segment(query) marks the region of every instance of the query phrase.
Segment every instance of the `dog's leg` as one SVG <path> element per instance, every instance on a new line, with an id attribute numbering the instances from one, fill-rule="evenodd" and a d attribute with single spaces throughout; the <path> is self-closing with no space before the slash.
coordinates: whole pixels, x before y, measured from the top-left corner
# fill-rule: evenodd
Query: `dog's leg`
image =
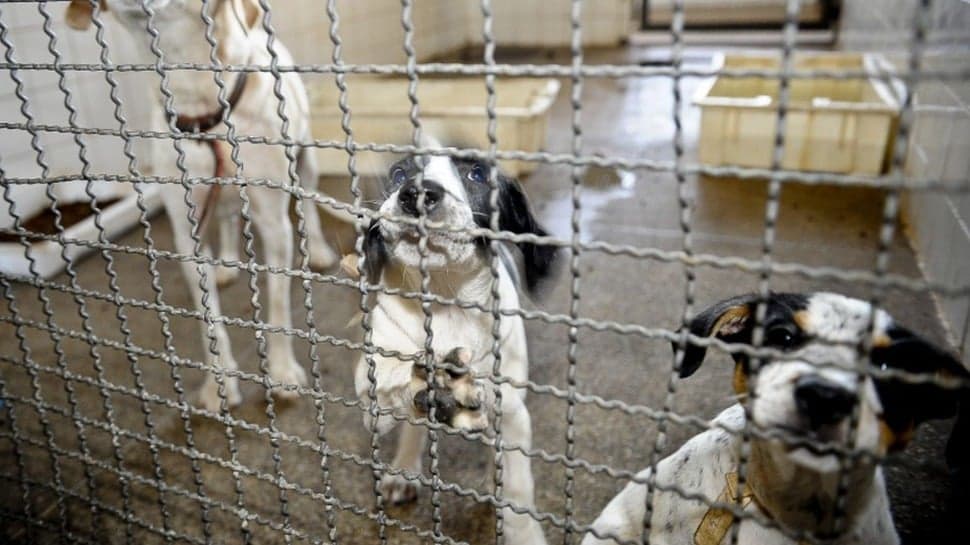
<path id="1" fill-rule="evenodd" d="M 504 454 L 503 497 L 517 507 L 534 508 L 534 484 L 529 457 L 517 450 L 505 450 Z M 513 388 L 502 386 L 503 394 L 501 431 L 504 443 L 530 449 L 532 444 L 531 418 L 522 398 Z M 540 524 L 528 514 L 518 514 L 508 508 L 502 508 L 507 543 L 511 545 L 544 545 L 546 541 Z"/>
<path id="2" fill-rule="evenodd" d="M 252 200 L 255 224 L 262 240 L 266 263 L 270 268 L 288 268 L 292 266 L 293 248 L 293 230 L 287 214 L 289 198 L 281 192 L 259 187 L 253 194 Z M 267 336 L 269 376 L 272 380 L 287 385 L 305 386 L 307 382 L 305 372 L 296 360 L 294 355 L 291 336 L 284 334 L 270 332 Z M 291 328 L 290 277 L 284 274 L 269 272 L 267 276 L 266 300 L 268 305 L 267 318 L 270 325 Z M 297 392 L 277 389 L 273 393 L 282 397 L 292 398 L 298 396 Z"/>
<path id="3" fill-rule="evenodd" d="M 310 266 L 316 270 L 324 270 L 333 266 L 340 258 L 339 254 L 332 248 L 325 238 L 322 224 L 319 215 L 318 207 L 313 200 L 308 200 L 304 208 L 306 229 L 310 255 Z M 298 172 L 301 184 L 304 189 L 314 193 L 318 191 L 318 173 L 314 151 L 302 149 L 298 157 Z"/>
<path id="4" fill-rule="evenodd" d="M 607 505 L 591 526 L 592 530 L 604 538 L 602 539 L 589 532 L 583 539 L 581 545 L 604 545 L 617 543 L 614 539 L 609 539 L 605 536 L 615 536 L 620 539 L 630 540 L 639 539 L 643 530 L 643 521 L 646 511 L 646 486 L 637 483 L 631 482 L 616 496 Z M 637 477 L 642 480 L 648 479 L 652 471 L 648 468 L 640 472 Z"/>
<path id="5" fill-rule="evenodd" d="M 233 203 L 220 202 L 217 207 L 217 218 L 219 230 L 219 251 L 221 259 L 227 261 L 239 261 L 240 212 Z M 218 286 L 223 287 L 232 283 L 239 277 L 240 269 L 233 267 L 218 266 L 216 270 L 216 282 Z"/>
<path id="6" fill-rule="evenodd" d="M 194 242 L 191 236 L 191 227 L 187 217 L 188 209 L 183 201 L 184 193 L 180 186 L 169 186 L 161 193 L 171 222 L 176 252 L 185 255 L 194 255 Z M 195 262 L 181 262 L 183 273 L 190 289 L 193 302 L 197 311 L 205 312 L 206 306 L 213 317 L 221 315 L 220 303 L 214 279 L 214 268 L 205 264 L 206 272 L 205 288 L 208 293 L 207 305 L 203 305 L 203 291 L 201 278 Z M 206 350 L 205 360 L 207 365 L 230 370 L 237 370 L 237 364 L 232 355 L 228 336 L 223 324 L 214 323 L 211 333 L 215 340 L 218 357 L 210 350 Z M 221 401 L 218 392 L 218 383 L 213 374 L 209 373 L 198 395 L 198 405 L 203 409 L 215 412 L 219 410 Z M 229 406 L 237 405 L 242 401 L 237 377 L 223 376 L 225 395 Z M 203 345 L 208 348 L 210 344 L 209 325 L 203 322 L 201 326 Z M 206 256 L 210 255 L 209 249 L 205 247 L 202 252 Z"/>
<path id="7" fill-rule="evenodd" d="M 420 474 L 422 469 L 422 456 L 428 432 L 425 428 L 408 423 L 404 423 L 400 431 L 397 450 L 392 465 L 395 469 L 400 469 L 409 473 Z M 394 505 L 399 505 L 417 500 L 418 483 L 413 480 L 408 480 L 403 474 L 385 474 L 381 480 L 380 486 L 381 492 L 386 501 Z"/>

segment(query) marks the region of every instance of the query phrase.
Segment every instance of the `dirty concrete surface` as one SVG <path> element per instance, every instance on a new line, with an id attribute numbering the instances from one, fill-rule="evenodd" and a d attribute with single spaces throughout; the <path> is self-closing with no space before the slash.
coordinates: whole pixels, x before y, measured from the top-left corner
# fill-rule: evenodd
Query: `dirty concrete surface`
<path id="1" fill-rule="evenodd" d="M 274 543 L 283 541 L 282 527 L 291 530 L 295 542 L 378 543 L 370 437 L 353 402 L 352 372 L 358 353 L 345 347 L 296 339 L 296 351 L 311 371 L 311 349 L 318 357 L 319 387 L 333 397 L 273 404 L 274 422 L 269 421 L 262 384 L 243 380 L 244 403 L 232 411 L 231 440 L 225 423 L 197 415 L 185 421 L 177 405 L 157 400 L 179 400 L 173 374 L 189 396 L 201 383 L 202 373 L 185 365 L 174 368 L 156 355 L 168 352 L 159 313 L 140 304 L 123 304 L 132 343 L 156 354 L 127 355 L 115 347 L 87 343 L 77 303 L 70 294 L 14 283 L 9 293 L 21 318 L 44 327 L 46 303 L 55 326 L 73 332 L 54 337 L 32 325 L 23 326 L 21 346 L 7 301 L 0 312 L 0 363 L 7 401 L 0 420 L 1 534 L 8 543 L 53 543 L 66 530 L 83 541 L 161 543 L 163 531 L 190 542 Z M 716 353 L 695 377 L 668 385 L 672 360 L 668 341 L 580 327 L 576 355 L 577 392 L 708 419 L 732 403 L 729 358 Z M 784 184 L 771 261 L 865 271 L 874 267 L 884 194 L 867 189 Z M 618 177 L 593 170 L 583 178 L 581 239 L 665 250 L 683 250 L 677 179 L 670 173 L 639 171 Z M 684 316 L 687 271 L 681 263 L 589 251 L 579 255 L 581 317 L 654 328 L 676 328 Z M 662 78 L 584 80 L 583 145 L 585 152 L 631 158 L 674 159 L 671 82 Z M 687 178 L 685 182 L 691 208 L 691 239 L 694 253 L 761 259 L 767 184 L 756 180 Z M 907 452 L 889 459 L 887 474 L 897 526 L 908 544 L 944 541 L 950 524 L 948 479 L 942 453 L 949 423 L 924 426 Z M 657 423 L 645 416 L 583 403 L 576 405 L 574 421 L 575 456 L 594 465 L 635 472 L 648 465 L 657 436 Z M 524 182 L 537 212 L 555 236 L 570 237 L 570 168 L 543 164 Z M 527 319 L 532 381 L 567 388 L 567 326 Z M 490 491 L 490 452 L 463 439 L 440 436 L 440 479 L 482 492 Z M 494 542 L 495 510 L 465 495 L 440 492 L 443 534 L 473 544 Z M 312 281 L 312 308 L 318 333 L 359 341 L 360 326 L 348 325 L 361 300 L 354 288 Z M 535 447 L 557 456 L 567 452 L 567 400 L 534 391 L 529 396 Z M 758 288 L 758 275 L 732 267 L 693 268 L 693 311 L 723 297 Z M 625 482 L 602 471 L 577 468 L 573 486 L 573 519 L 588 525 Z M 926 295 L 890 289 L 883 305 L 906 325 L 939 341 L 944 337 L 932 300 Z M 388 543 L 423 542 L 408 526 L 432 529 L 432 492 L 425 486 L 414 504 L 387 508 L 386 516 L 401 522 L 385 528 Z M 563 464 L 534 459 L 537 509 L 561 519 L 566 511 L 566 474 Z M 132 301 L 154 301 L 144 256 L 113 252 L 120 293 Z M 772 290 L 832 290 L 867 298 L 872 290 L 856 282 L 810 279 L 780 272 L 769 277 Z M 200 362 L 204 354 L 195 318 L 168 313 L 173 352 L 188 361 Z M 95 336 L 124 344 L 115 303 L 101 298 L 82 297 Z M 547 150 L 568 153 L 571 143 L 569 88 L 566 80 L 550 120 Z M 164 258 L 158 260 L 164 305 L 192 308 L 177 262 Z M 259 373 L 257 344 L 251 326 L 228 327 L 243 372 Z M 84 289 L 111 294 L 103 257 L 94 254 L 76 265 L 78 284 Z M 526 308 L 568 314 L 571 293 L 566 270 L 541 299 L 526 304 Z M 224 314 L 244 321 L 253 317 L 245 279 L 221 291 Z M 914 254 L 899 230 L 890 248 L 890 272 L 916 278 L 921 275 Z M 686 97 L 682 107 L 687 162 L 694 160 L 698 112 Z M 587 62 L 636 62 L 643 50 L 588 51 Z M 666 454 L 699 430 L 667 420 Z M 152 221 L 152 238 L 159 249 L 173 250 L 168 220 L 162 214 Z M 133 368 L 150 399 L 144 401 L 121 391 L 98 391 L 97 376 L 128 391 L 138 388 Z M 293 282 L 294 326 L 306 329 L 303 287 Z M 346 253 L 353 249 L 353 231 L 330 223 L 329 235 Z M 377 458 L 389 462 L 394 449 L 393 434 L 377 442 Z M 332 194 L 347 196 L 347 179 L 331 179 L 323 185 Z M 141 232 L 132 232 L 117 242 L 144 248 Z M 43 527 L 28 527 L 15 519 L 25 513 L 45 521 Z M 700 80 L 685 78 L 681 96 L 690 97 Z M 550 544 L 561 541 L 562 531 L 545 524 Z M 707 62 L 702 50 L 686 57 L 692 62 Z M 43 400 L 42 412 L 21 400 Z M 69 383 L 59 377 L 59 368 L 75 375 Z M 71 279 L 63 273 L 53 281 L 68 286 Z M 323 466 L 321 444 L 329 450 Z"/>

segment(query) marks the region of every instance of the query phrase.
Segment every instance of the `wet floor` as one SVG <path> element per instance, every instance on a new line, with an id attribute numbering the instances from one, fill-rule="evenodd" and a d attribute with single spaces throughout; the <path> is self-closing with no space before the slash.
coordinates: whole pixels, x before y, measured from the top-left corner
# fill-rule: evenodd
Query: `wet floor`
<path id="1" fill-rule="evenodd" d="M 16 284 L 10 292 L 20 319 L 30 321 L 17 332 L 5 303 L 0 324 L 0 361 L 8 407 L 0 426 L 0 514 L 8 521 L 2 533 L 9 542 L 49 543 L 65 530 L 96 542 L 160 543 L 165 532 L 192 541 L 279 543 L 284 533 L 299 541 L 372 544 L 382 533 L 374 503 L 372 455 L 386 462 L 393 451 L 392 437 L 380 441 L 375 452 L 354 402 L 352 370 L 358 354 L 345 347 L 296 339 L 296 350 L 328 396 L 316 403 L 309 397 L 274 407 L 275 421 L 269 422 L 261 383 L 243 380 L 244 404 L 231 412 L 231 437 L 225 423 L 194 415 L 186 422 L 175 403 L 180 388 L 191 394 L 203 378 L 190 364 L 203 358 L 196 319 L 170 312 L 167 327 L 146 303 L 155 301 L 145 257 L 120 251 L 112 255 L 131 343 L 145 350 L 126 355 L 116 304 L 103 298 L 81 296 L 89 320 L 85 323 L 71 294 Z M 580 240 L 653 251 L 662 257 L 686 249 L 679 194 L 689 203 L 690 252 L 719 257 L 763 258 L 767 187 L 763 181 L 685 177 L 649 171 L 615 172 L 594 168 L 581 173 Z M 580 317 L 648 328 L 676 328 L 684 316 L 686 294 L 692 294 L 693 310 L 726 296 L 758 288 L 759 276 L 734 266 L 695 266 L 692 286 L 682 262 L 590 250 L 579 254 Z M 732 403 L 728 357 L 718 354 L 692 379 L 673 383 L 673 395 L 667 396 L 672 354 L 665 339 L 580 327 L 575 361 L 578 392 L 628 404 L 709 418 Z M 574 521 L 587 525 L 624 483 L 597 467 L 636 471 L 647 465 L 657 437 L 657 423 L 641 414 L 581 402 L 576 408 L 572 426 L 576 458 L 589 463 L 576 469 L 571 487 L 561 461 L 533 460 L 538 510 L 563 518 L 569 503 Z M 771 261 L 865 271 L 873 269 L 884 195 L 872 190 L 786 184 L 782 191 Z M 583 82 L 583 151 L 631 159 L 674 160 L 671 82 L 662 78 L 630 80 L 588 79 Z M 907 452 L 889 461 L 888 478 L 897 525 L 909 543 L 933 543 L 947 533 L 947 472 L 941 456 L 948 424 L 924 427 Z M 541 165 L 524 183 L 540 218 L 555 236 L 570 238 L 572 172 L 568 166 Z M 569 333 L 565 325 L 527 319 L 532 381 L 567 388 Z M 496 522 L 492 508 L 466 495 L 443 490 L 437 497 L 443 534 L 470 543 L 493 543 Z M 317 331 L 341 339 L 360 340 L 359 326 L 347 325 L 358 308 L 359 295 L 353 288 L 313 281 L 311 303 Z M 461 438 L 441 437 L 441 480 L 483 493 L 490 490 L 489 453 Z M 555 457 L 567 452 L 567 400 L 547 393 L 529 393 L 535 447 Z M 890 290 L 884 305 L 908 326 L 938 340 L 944 337 L 933 303 L 926 295 Z M 386 510 L 393 523 L 383 529 L 389 543 L 417 543 L 423 540 L 411 527 L 432 530 L 432 490 L 423 488 L 416 504 Z M 872 293 L 864 284 L 777 273 L 768 279 L 774 290 L 834 290 L 861 297 Z M 568 81 L 564 83 L 549 122 L 548 151 L 569 152 L 572 136 Z M 192 308 L 177 262 L 164 257 L 158 261 L 164 305 Z M 527 308 L 568 315 L 571 282 L 565 269 L 540 300 L 525 303 Z M 259 356 L 252 327 L 228 327 L 243 372 L 258 374 Z M 95 254 L 76 266 L 78 285 L 87 290 L 111 294 L 103 258 Z M 694 160 L 698 112 L 688 102 L 700 81 L 682 80 L 685 164 Z M 916 258 L 899 231 L 889 250 L 892 273 L 919 278 Z M 246 281 L 222 291 L 225 315 L 252 320 Z M 587 62 L 636 62 L 645 50 L 589 51 Z M 681 445 L 697 428 L 667 422 L 666 453 Z M 168 221 L 161 215 L 152 221 L 152 237 L 159 248 L 173 250 Z M 294 282 L 294 325 L 306 327 L 302 286 Z M 347 252 L 353 248 L 352 231 L 332 225 L 329 234 Z M 25 515 L 45 520 L 45 528 L 28 527 L 9 518 Z M 345 178 L 325 181 L 330 193 L 347 195 Z M 139 231 L 118 242 L 144 248 Z M 90 346 L 84 328 L 111 342 Z M 173 368 L 163 357 L 171 352 L 189 364 Z M 545 524 L 550 543 L 561 541 L 561 530 Z M 118 387 L 99 393 L 98 375 Z M 687 56 L 693 63 L 706 61 L 704 50 Z M 141 387 L 150 394 L 144 402 L 131 394 Z M 63 274 L 53 281 L 64 287 L 72 280 Z M 57 333 L 52 339 L 45 305 Z"/>

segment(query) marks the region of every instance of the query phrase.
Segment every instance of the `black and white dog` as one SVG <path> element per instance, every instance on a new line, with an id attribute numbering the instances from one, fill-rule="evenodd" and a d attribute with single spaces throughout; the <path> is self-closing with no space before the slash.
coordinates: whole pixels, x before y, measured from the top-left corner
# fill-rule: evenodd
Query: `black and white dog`
<path id="1" fill-rule="evenodd" d="M 785 352 L 786 357 L 770 358 L 754 373 L 751 359 L 743 353 L 735 353 L 734 391 L 740 396 L 748 396 L 752 429 L 764 431 L 751 438 L 742 507 L 747 512 L 795 532 L 806 532 L 838 544 L 885 545 L 898 543 L 881 469 L 872 458 L 859 458 L 847 467 L 842 531 L 835 529 L 837 493 L 840 478 L 839 461 L 832 449 L 818 449 L 818 444 L 863 450 L 879 456 L 905 446 L 917 425 L 926 420 L 953 416 L 961 393 L 958 389 L 882 377 L 858 382 L 859 372 L 854 366 L 860 341 L 873 330 L 870 361 L 877 368 L 902 370 L 931 377 L 970 379 L 970 373 L 950 355 L 896 324 L 886 311 L 875 309 L 875 329 L 870 329 L 871 306 L 866 302 L 831 293 L 773 294 L 767 299 L 764 345 Z M 739 403 L 718 414 L 711 429 L 696 436 L 657 465 L 651 523 L 651 544 L 712 545 L 730 542 L 731 512 L 709 506 L 710 502 L 734 503 L 737 492 L 741 435 L 748 417 Z M 715 336 L 729 343 L 751 343 L 757 296 L 738 296 L 713 305 L 692 320 L 689 330 L 699 337 Z M 595 531 L 625 539 L 639 539 L 644 529 L 646 486 L 632 482 L 611 501 L 592 526 Z M 749 518 L 741 520 L 737 542 L 742 545 L 795 545 L 798 540 Z M 695 373 L 706 355 L 704 346 L 688 345 L 679 370 L 683 378 Z M 685 498 L 670 487 L 705 497 L 706 502 Z M 613 543 L 587 534 L 583 545 Z M 857 412 L 856 428 L 851 427 L 851 413 Z M 644 480 L 650 477 L 649 468 L 638 475 Z M 796 440 L 772 432 L 784 431 Z"/>
<path id="2" fill-rule="evenodd" d="M 433 388 L 436 419 L 457 428 L 476 431 L 484 429 L 495 409 L 493 387 L 474 375 L 491 375 L 493 367 L 493 315 L 487 311 L 493 303 L 489 245 L 486 239 L 461 230 L 488 227 L 493 208 L 489 205 L 491 166 L 481 161 L 438 156 L 404 158 L 389 169 L 385 199 L 379 209 L 386 217 L 370 224 L 365 241 L 365 267 L 369 282 L 412 292 L 421 292 L 419 233 L 416 224 L 397 221 L 393 217 L 418 218 L 425 212 L 428 222 L 448 226 L 448 230 L 428 228 L 427 249 L 424 257 L 432 294 L 480 306 L 469 310 L 453 305 L 432 304 L 432 352 L 461 369 L 441 372 L 429 380 L 422 363 L 375 355 L 374 386 L 378 406 L 399 416 L 423 416 L 430 410 L 428 388 Z M 378 292 L 371 317 L 374 345 L 410 355 L 425 350 L 424 314 L 419 300 Z M 512 233 L 546 235 L 531 212 L 526 196 L 517 182 L 497 173 L 499 229 Z M 528 354 L 522 317 L 508 314 L 500 319 L 500 374 L 516 382 L 528 379 Z M 525 391 L 502 384 L 501 433 L 505 444 L 531 448 L 531 417 L 524 403 Z M 518 450 L 504 452 L 504 497 L 516 507 L 534 507 L 533 479 L 529 459 Z M 524 261 L 524 284 L 531 292 L 550 272 L 556 256 L 556 248 L 524 242 L 517 244 Z M 405 423 L 392 466 L 413 473 L 420 473 L 426 429 Z M 517 514 L 507 508 L 502 511 L 508 544 L 534 545 L 546 543 L 539 523 L 527 514 Z M 501 310 L 519 308 L 518 276 L 511 260 L 503 259 L 498 271 L 497 288 Z M 381 484 L 385 498 L 394 504 L 415 500 L 418 486 L 401 475 L 386 475 Z M 361 398 L 370 402 L 369 364 L 362 356 L 356 370 L 356 389 Z M 365 415 L 366 426 L 376 425 L 380 434 L 390 431 L 399 420 L 383 413 L 375 424 Z"/>

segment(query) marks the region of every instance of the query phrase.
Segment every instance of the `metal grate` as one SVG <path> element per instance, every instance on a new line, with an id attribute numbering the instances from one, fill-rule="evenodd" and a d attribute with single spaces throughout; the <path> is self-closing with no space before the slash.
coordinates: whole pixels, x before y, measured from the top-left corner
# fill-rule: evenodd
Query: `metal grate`
<path id="1" fill-rule="evenodd" d="M 707 299 L 698 269 L 750 276 L 763 297 L 779 285 L 850 286 L 879 306 L 893 295 L 967 298 L 970 284 L 939 282 L 890 270 L 902 192 L 966 195 L 968 180 L 913 176 L 906 169 L 914 118 L 914 91 L 920 83 L 970 81 L 967 70 L 923 67 L 931 5 L 923 0 L 912 25 L 904 70 L 876 74 L 847 70 L 795 70 L 792 60 L 798 45 L 799 1 L 787 0 L 779 70 L 697 68 L 685 62 L 683 1 L 673 1 L 669 65 L 589 63 L 584 42 L 583 1 L 570 1 L 568 63 L 508 64 L 497 62 L 494 5 L 480 2 L 482 57 L 477 63 L 418 62 L 414 1 L 401 0 L 404 64 L 345 63 L 340 12 L 335 0 L 312 6 L 327 13 L 331 63 L 287 65 L 279 56 L 272 3 L 258 0 L 268 62 L 222 65 L 214 25 L 215 0 L 201 1 L 210 64 L 170 62 L 162 48 L 156 3 L 144 2 L 140 16 L 155 59 L 146 63 L 115 63 L 107 35 L 113 15 L 91 0 L 99 63 L 66 63 L 64 38 L 54 31 L 53 2 L 33 2 L 51 62 L 20 62 L 21 45 L 12 40 L 9 10 L 0 4 L 0 40 L 6 52 L 1 66 L 15 85 L 0 130 L 27 135 L 38 176 L 10 176 L 0 155 L 0 177 L 13 225 L 0 229 L 22 246 L 31 275 L 0 274 L 6 307 L 0 314 L 0 411 L 0 477 L 7 485 L 0 498 L 5 539 L 17 542 L 166 542 L 459 543 L 510 542 L 508 519 L 524 515 L 540 522 L 548 540 L 576 543 L 589 533 L 621 543 L 650 543 L 654 492 L 674 492 L 785 533 L 802 543 L 826 541 L 742 508 L 752 437 L 772 437 L 837 452 L 841 470 L 836 528 L 843 529 L 848 465 L 875 455 L 853 445 L 833 447 L 780 430 L 745 425 L 743 440 L 739 485 L 732 502 L 713 502 L 695 491 L 637 476 L 641 467 L 655 467 L 683 438 L 711 428 L 705 403 L 683 403 L 676 374 L 687 343 L 761 357 L 780 355 L 763 346 L 765 305 L 759 303 L 752 346 L 692 335 L 683 327 Z M 425 250 L 429 232 L 450 229 L 429 220 L 386 216 L 373 208 L 357 159 L 364 152 L 528 162 L 568 174 L 568 236 L 540 236 L 500 231 L 497 210 L 486 227 L 465 232 L 491 242 L 492 302 L 487 306 L 432 294 Z M 398 357 L 435 372 L 431 305 L 449 306 L 491 314 L 494 366 L 483 378 L 493 387 L 497 409 L 489 432 L 472 434 L 437 422 L 434 407 L 426 419 L 390 415 L 427 431 L 429 471 L 420 475 L 391 466 L 375 421 L 382 412 L 376 401 L 358 400 L 338 370 L 362 355 L 369 366 L 370 398 L 376 400 L 375 355 Z M 903 83 L 897 140 L 887 175 L 869 176 L 791 171 L 782 167 L 791 80 L 814 77 L 850 80 L 874 77 Z M 700 165 L 688 150 L 684 81 L 712 77 L 767 77 L 781 82 L 771 169 Z M 881 190 L 880 223 L 872 267 L 847 268 L 779 259 L 776 243 L 781 195 L 787 188 L 825 185 Z M 677 208 L 678 248 L 604 241 L 585 233 L 586 170 L 595 166 L 666 178 Z M 590 100 L 609 100 L 583 92 L 588 81 L 649 79 L 671 80 L 671 150 L 627 156 L 593 152 L 583 139 Z M 552 76 L 569 82 L 568 151 L 533 152 L 505 149 L 498 139 L 497 79 Z M 675 327 L 630 321 L 594 308 L 601 294 L 588 288 L 587 265 L 603 258 L 682 268 L 684 292 Z M 694 239 L 694 185 L 699 177 L 767 182 L 759 257 L 702 251 Z M 219 90 L 218 103 L 228 113 L 235 79 L 242 74 L 268 75 L 273 87 L 265 103 L 279 118 L 279 135 L 248 134 L 224 114 L 225 132 L 185 132 L 177 126 L 178 91 L 170 82 L 174 72 L 210 73 Z M 425 78 L 457 75 L 481 78 L 486 91 L 487 147 L 423 147 L 419 88 Z M 597 335 L 679 347 L 650 381 L 664 385 L 659 397 L 603 396 L 579 377 L 596 362 L 582 354 L 582 339 Z M 560 280 L 563 311 L 500 307 L 498 246 L 504 242 L 527 242 L 561 248 L 566 272 Z M 358 141 L 348 91 L 360 73 L 407 77 L 411 143 Z M 420 293 L 388 288 L 367 278 L 364 236 L 373 218 L 414 224 L 423 242 Z M 343 140 L 317 140 L 294 133 L 283 80 L 290 74 L 331 77 L 339 91 Z M 516 381 L 500 373 L 500 322 L 511 315 L 523 318 L 530 330 L 567 347 L 541 375 L 565 379 Z M 312 208 L 319 205 L 353 214 L 359 278 L 311 271 Z M 380 291 L 421 302 L 426 336 L 423 352 L 407 355 L 372 343 L 372 295 Z M 245 256 L 239 259 L 210 257 L 199 224 L 199 186 L 238 193 Z M 529 403 L 554 407 L 562 422 L 532 422 L 533 428 L 554 426 L 557 439 L 524 448 L 502 438 L 502 384 L 532 393 Z M 253 201 L 273 193 L 295 203 L 296 264 L 268 262 Z M 591 529 L 591 523 L 615 491 L 628 480 L 648 485 L 642 538 L 630 540 Z M 346 152 L 350 203 L 306 187 L 298 171 L 299 155 L 321 149 Z M 135 129 L 129 117 L 150 105 L 125 103 L 120 80 L 135 75 L 154 76 L 168 125 L 152 130 Z M 588 421 L 621 419 L 639 441 L 638 467 L 614 463 L 616 453 L 597 450 Z M 97 188 L 106 182 L 132 188 L 138 217 L 135 235 L 109 237 L 108 204 Z M 98 231 L 94 239 L 68 236 L 58 185 L 81 183 Z M 271 380 L 271 339 L 293 343 L 310 376 L 307 388 Z M 508 499 L 507 459 L 524 454 L 536 470 L 537 507 Z M 289 326 L 268 318 L 267 280 L 298 281 L 300 308 Z M 207 176 L 186 166 L 187 149 L 202 144 L 226 147 L 235 175 Z M 54 233 L 30 229 L 17 201 L 21 188 L 44 186 Z M 45 123 L 26 79 L 54 76 L 67 123 Z M 249 176 L 242 147 L 282 147 L 286 160 L 286 176 Z M 390 506 L 379 484 L 385 475 L 402 475 L 419 486 L 418 508 Z M 98 172 L 89 158 L 104 138 L 119 140 L 127 166 L 125 172 Z M 45 143 L 58 136 L 71 138 L 79 163 L 78 172 L 55 173 Z M 213 276 L 218 267 L 246 274 L 246 288 L 236 288 L 223 310 L 212 302 Z M 108 129 L 81 122 L 78 102 L 106 100 L 116 125 Z M 205 372 L 214 376 L 220 402 L 217 412 L 192 405 L 192 389 Z M 151 201 L 158 190 L 181 196 L 181 216 L 161 228 Z M 456 469 L 484 449 L 493 463 L 494 489 Z M 35 253 L 42 242 L 57 247 L 66 275 L 44 279 Z M 214 365 L 228 346 L 248 345 L 258 366 L 250 370 Z M 193 251 L 180 252 L 158 242 L 174 223 L 185 221 Z M 332 299 L 361 311 L 360 324 L 348 329 L 333 327 Z M 167 175 L 143 153 L 145 146 L 172 146 L 175 175 Z M 921 383 L 935 378 L 860 365 L 859 375 Z M 85 97 L 71 85 L 89 77 L 103 78 L 108 96 Z M 240 407 L 230 408 L 229 381 L 239 380 L 248 394 Z M 172 303 L 185 298 L 181 267 L 189 272 L 192 306 Z M 185 338 L 202 323 L 208 343 Z M 490 199 L 497 204 L 498 179 L 492 169 Z M 282 389 L 297 397 L 283 403 L 272 393 Z M 359 425 L 364 413 L 375 423 L 369 431 Z M 956 381 L 938 381 L 943 389 L 967 386 Z M 739 524 L 732 523 L 731 540 L 737 543 Z M 858 346 L 861 362 L 873 347 Z M 80 249 L 98 254 L 82 262 Z"/>

